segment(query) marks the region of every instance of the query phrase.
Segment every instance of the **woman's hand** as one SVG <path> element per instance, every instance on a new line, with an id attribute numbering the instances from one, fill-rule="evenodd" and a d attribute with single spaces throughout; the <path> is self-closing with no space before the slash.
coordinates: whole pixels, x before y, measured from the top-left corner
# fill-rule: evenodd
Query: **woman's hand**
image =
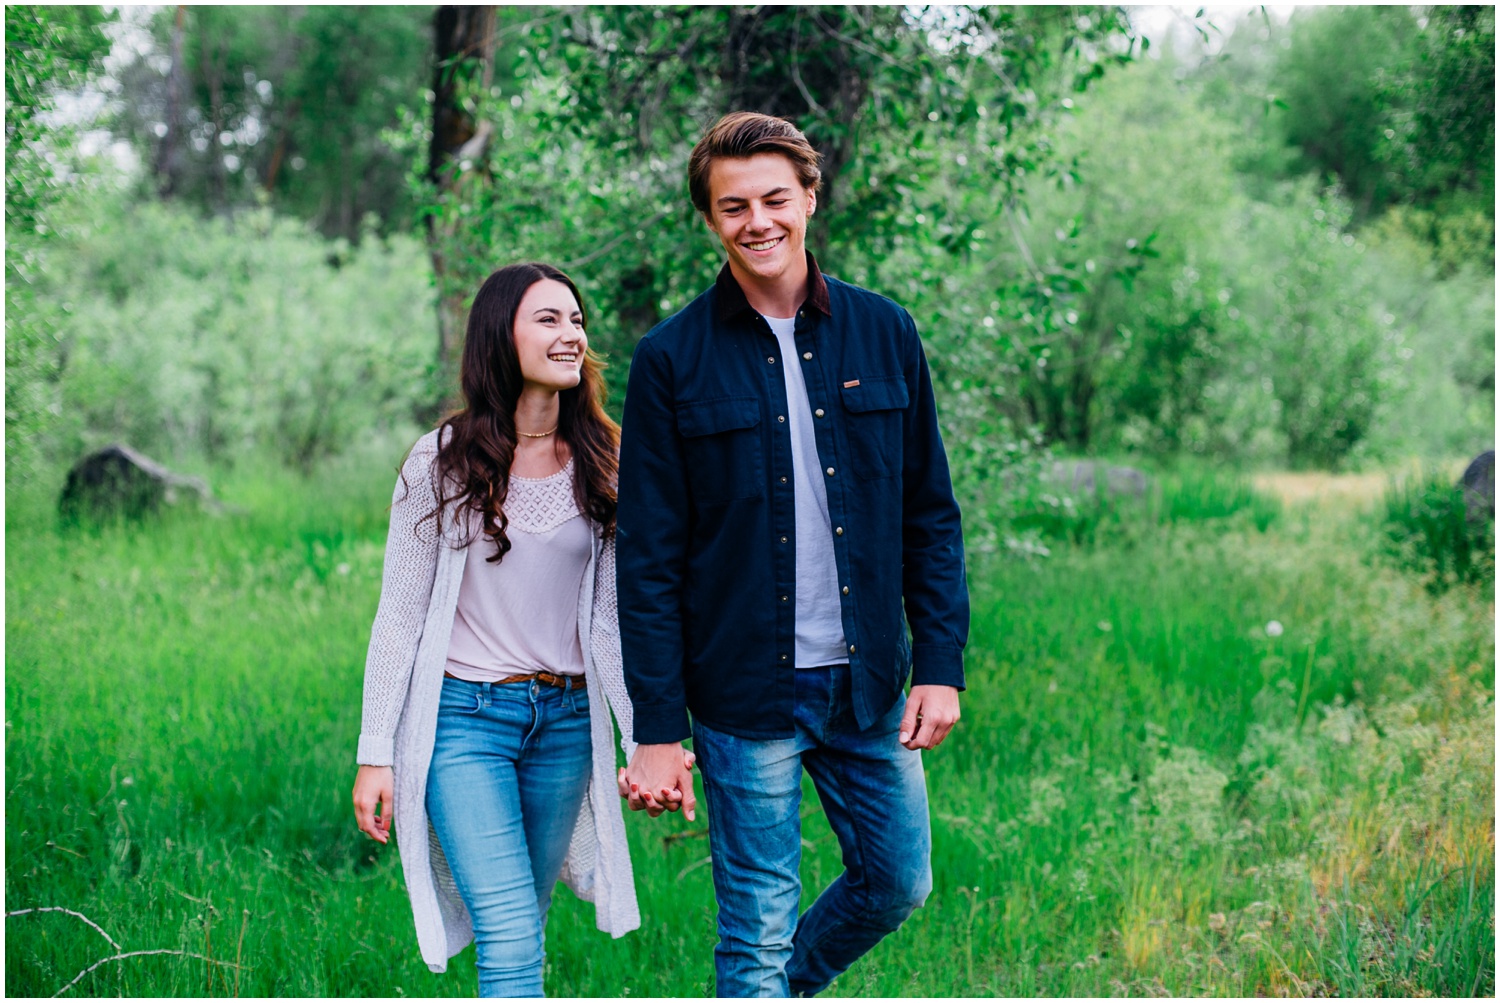
<path id="1" fill-rule="evenodd" d="M 393 794 L 393 767 L 360 765 L 353 791 L 353 800 L 358 828 L 378 842 L 384 844 L 388 842 L 392 818 Z"/>
<path id="2" fill-rule="evenodd" d="M 689 821 L 695 819 L 696 799 L 693 788 L 692 770 L 696 760 L 695 754 L 683 748 L 679 742 L 656 745 L 638 745 L 629 766 L 620 770 L 617 775 L 619 793 L 634 811 L 646 810 L 653 819 L 665 811 L 683 811 Z M 680 771 L 676 766 L 679 761 L 681 765 Z"/>

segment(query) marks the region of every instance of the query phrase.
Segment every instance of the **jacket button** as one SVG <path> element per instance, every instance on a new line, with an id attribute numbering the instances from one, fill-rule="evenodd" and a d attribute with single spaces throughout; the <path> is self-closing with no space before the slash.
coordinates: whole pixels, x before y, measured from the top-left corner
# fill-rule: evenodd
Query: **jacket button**
<path id="1" fill-rule="evenodd" d="M 810 361 L 813 357 L 812 352 L 805 352 L 802 359 Z"/>
<path id="2" fill-rule="evenodd" d="M 852 654 L 856 652 L 856 646 L 851 644 L 849 647 L 849 652 Z"/>
<path id="3" fill-rule="evenodd" d="M 774 356 L 767 358 L 768 364 L 774 364 L 775 360 Z"/>
<path id="4" fill-rule="evenodd" d="M 836 527 L 834 531 L 835 535 L 842 536 L 844 532 L 842 527 Z"/>
<path id="5" fill-rule="evenodd" d="M 788 656 L 785 654 L 780 655 L 780 660 L 784 662 L 788 660 Z"/>
<path id="6" fill-rule="evenodd" d="M 842 594 L 848 595 L 850 591 L 848 586 L 844 586 L 842 589 Z"/>
<path id="7" fill-rule="evenodd" d="M 820 408 L 814 411 L 816 417 L 820 418 L 824 416 L 824 410 Z"/>
<path id="8" fill-rule="evenodd" d="M 782 602 L 787 602 L 788 600 L 788 596 L 784 595 L 780 597 Z"/>
<path id="9" fill-rule="evenodd" d="M 787 420 L 784 415 L 778 415 L 777 421 L 783 423 Z"/>
<path id="10" fill-rule="evenodd" d="M 826 474 L 831 477 L 835 475 L 835 468 L 830 467 L 826 469 Z"/>
<path id="11" fill-rule="evenodd" d="M 783 475 L 780 479 L 780 482 L 784 484 L 787 483 L 787 477 Z"/>
<path id="12" fill-rule="evenodd" d="M 780 539 L 780 543 L 784 543 L 788 542 L 788 538 L 785 536 L 781 536 Z"/>

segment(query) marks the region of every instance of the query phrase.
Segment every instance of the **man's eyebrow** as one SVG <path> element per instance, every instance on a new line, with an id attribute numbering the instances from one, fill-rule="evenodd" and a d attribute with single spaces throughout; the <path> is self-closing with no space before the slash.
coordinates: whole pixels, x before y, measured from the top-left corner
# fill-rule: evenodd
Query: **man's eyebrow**
<path id="1" fill-rule="evenodd" d="M 728 195 L 718 199 L 716 204 L 722 205 L 727 203 L 745 202 L 749 200 L 741 196 L 732 195 Z M 781 186 L 764 193 L 760 198 L 765 199 L 778 195 L 788 193 L 791 189 L 785 186 Z"/>

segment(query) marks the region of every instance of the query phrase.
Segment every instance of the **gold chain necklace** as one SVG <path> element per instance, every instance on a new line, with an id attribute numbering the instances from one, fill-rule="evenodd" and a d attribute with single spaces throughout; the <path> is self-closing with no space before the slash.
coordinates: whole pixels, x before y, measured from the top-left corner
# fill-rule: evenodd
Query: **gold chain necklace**
<path id="1" fill-rule="evenodd" d="M 554 429 L 541 433 L 529 433 L 518 431 L 519 435 L 529 438 L 544 438 L 554 434 L 557 430 L 558 426 L 554 426 Z"/>

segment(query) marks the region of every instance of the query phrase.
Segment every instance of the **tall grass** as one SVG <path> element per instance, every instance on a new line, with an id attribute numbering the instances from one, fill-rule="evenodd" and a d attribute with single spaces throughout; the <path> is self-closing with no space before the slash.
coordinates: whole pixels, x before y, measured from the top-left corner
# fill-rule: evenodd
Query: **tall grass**
<path id="1" fill-rule="evenodd" d="M 1384 552 L 1400 564 L 1423 575 L 1431 591 L 1440 592 L 1458 583 L 1493 586 L 1495 575 L 1495 539 L 1493 519 L 1481 513 L 1469 517 L 1464 488 L 1441 473 L 1428 472 L 1403 482 L 1393 483 L 1386 492 L 1378 515 Z"/>
<path id="2" fill-rule="evenodd" d="M 1074 544 L 1120 544 L 1156 535 L 1163 527 L 1181 524 L 1229 521 L 1249 525 L 1264 533 L 1281 515 L 1281 504 L 1274 498 L 1257 491 L 1243 473 L 1196 463 L 1181 463 L 1176 468 L 1148 479 L 1143 495 L 1108 492 L 1101 478 L 1096 490 L 1073 490 L 1040 479 L 1017 489 L 1010 520 L 1016 532 L 1033 532 L 1043 539 Z"/>
<path id="3" fill-rule="evenodd" d="M 925 757 L 933 814 L 936 887 L 925 908 L 832 986 L 831 995 L 1494 993 L 1494 738 L 1492 602 L 1483 590 L 1460 586 L 1434 597 L 1410 575 L 1365 561 L 1342 527 L 1261 531 L 1244 505 L 1224 517 L 1154 521 L 1143 546 L 1060 547 L 1039 563 L 981 560 L 971 570 L 975 612 L 963 719 L 948 744 Z M 71 989 L 81 995 L 464 995 L 476 991 L 471 947 L 440 977 L 420 964 L 397 856 L 356 833 L 349 804 L 364 649 L 379 587 L 385 511 L 401 444 L 378 444 L 314 480 L 243 468 L 218 488 L 240 515 L 178 515 L 132 527 L 63 531 L 50 507 L 56 485 L 13 485 L 7 511 L 6 909 L 59 905 L 86 914 L 126 951 L 175 950 L 106 963 Z M 592 907 L 559 893 L 549 927 L 547 989 L 555 995 L 694 995 L 712 992 L 713 903 L 704 820 L 627 818 L 645 927 L 617 942 L 593 929 Z M 55 911 L 7 918 L 6 992 L 49 995 L 115 948 L 77 918 Z M 841 870 L 839 850 L 809 788 L 804 802 L 806 902 Z"/>

